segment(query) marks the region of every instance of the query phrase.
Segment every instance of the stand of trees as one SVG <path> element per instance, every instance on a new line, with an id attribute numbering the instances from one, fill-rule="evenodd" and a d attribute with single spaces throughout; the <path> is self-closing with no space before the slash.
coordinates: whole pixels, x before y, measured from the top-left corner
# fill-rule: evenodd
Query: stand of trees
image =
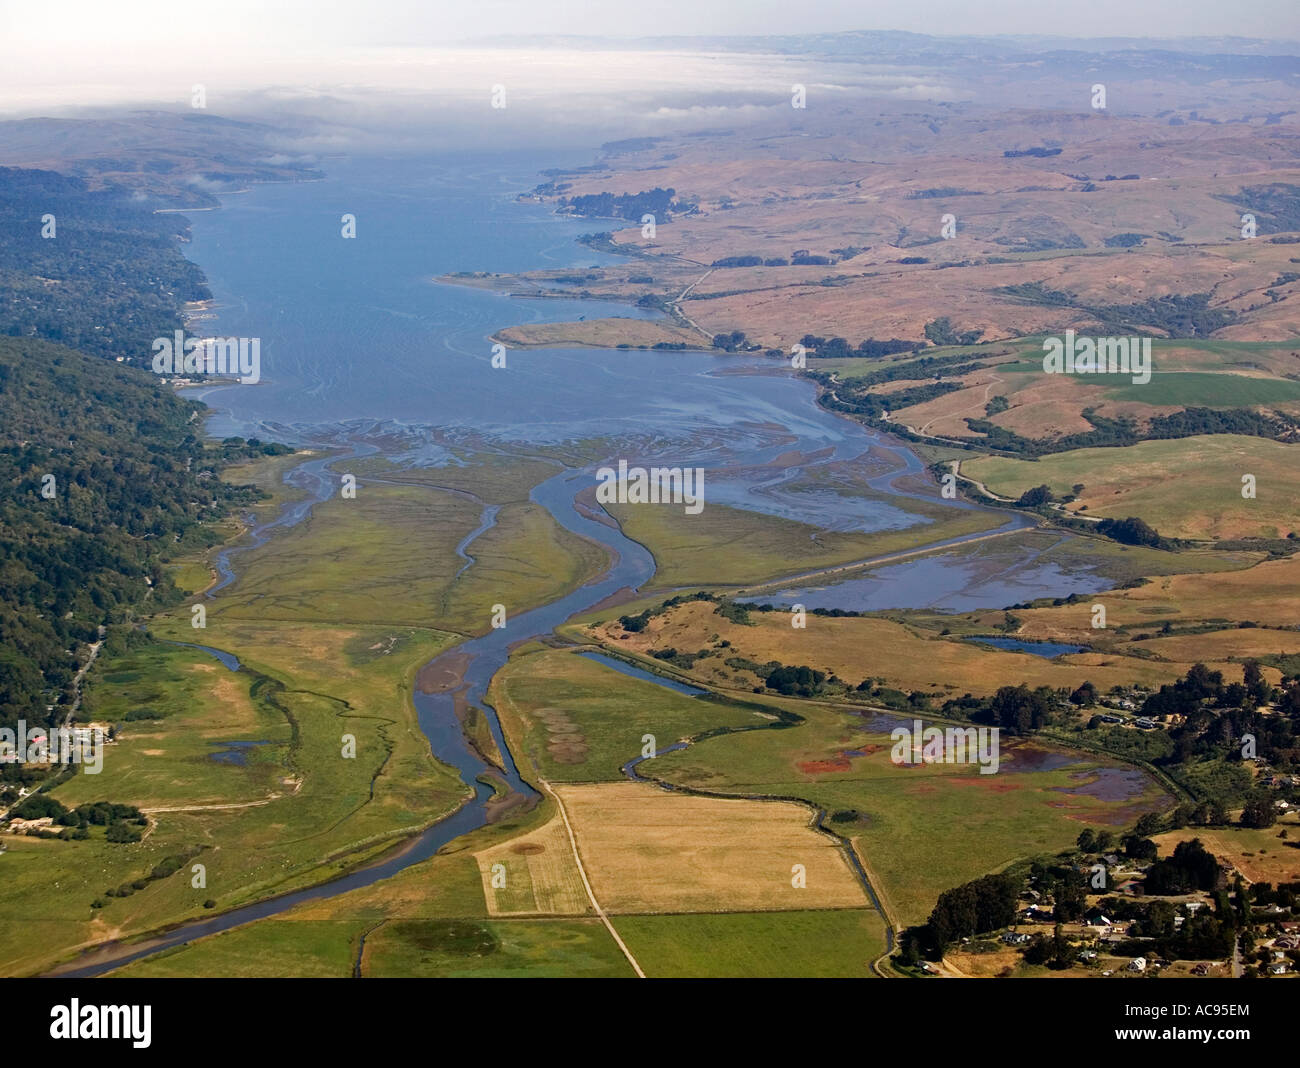
<path id="1" fill-rule="evenodd" d="M 1059 696 L 1052 687 L 1042 686 L 1031 690 L 1025 683 L 1015 686 L 1002 686 L 992 697 L 979 698 L 968 695 L 945 702 L 941 710 L 944 715 L 997 727 L 1012 735 L 1029 734 L 1051 722 Z"/>
<path id="2" fill-rule="evenodd" d="M 822 691 L 826 680 L 825 673 L 812 669 L 805 665 L 796 667 L 782 666 L 772 671 L 765 680 L 766 686 L 788 696 L 814 696 Z"/>
<path id="3" fill-rule="evenodd" d="M 1181 411 L 1151 418 L 1143 431 L 1129 418 L 1110 419 L 1100 416 L 1094 409 L 1085 409 L 1079 414 L 1093 426 L 1093 430 L 1050 439 L 1029 439 L 987 420 L 968 417 L 965 421 L 972 432 L 983 435 L 989 447 L 1023 456 L 1039 456 L 1085 448 L 1130 446 L 1144 440 L 1168 439 L 1217 434 L 1256 436 L 1278 440 L 1291 436 L 1300 426 L 1292 417 L 1279 412 L 1263 413 L 1248 409 L 1218 409 L 1190 407 Z"/>
<path id="4" fill-rule="evenodd" d="M 1017 901 L 1024 879 L 1007 873 L 983 877 L 944 892 L 924 925 L 906 929 L 900 936 L 900 953 L 905 964 L 916 964 L 922 956 L 930 959 L 939 959 L 948 947 L 962 938 L 993 931 L 1013 923 L 1016 915 Z"/>
<path id="5" fill-rule="evenodd" d="M 1178 843 L 1170 857 L 1163 860 L 1157 860 L 1147 871 L 1144 883 L 1144 892 L 1149 895 L 1182 895 L 1198 890 L 1206 891 L 1215 889 L 1219 879 L 1219 868 L 1217 859 L 1205 849 L 1199 838 Z"/>
<path id="6" fill-rule="evenodd" d="M 957 331 L 948 317 L 941 317 L 927 323 L 924 328 L 924 332 L 927 339 L 937 346 L 962 346 L 974 344 L 983 336 L 984 331 L 980 329 L 965 331 Z"/>
<path id="7" fill-rule="evenodd" d="M 644 214 L 653 214 L 659 223 L 669 221 L 673 213 L 684 214 L 695 209 L 696 205 L 675 201 L 676 189 L 657 187 L 634 194 L 630 193 L 616 194 L 605 192 L 560 198 L 558 202 L 565 214 L 606 218 L 625 219 L 639 224 Z"/>
<path id="8" fill-rule="evenodd" d="M 843 337 L 826 338 L 809 334 L 802 337 L 800 342 L 815 358 L 881 357 L 898 353 L 912 352 L 926 347 L 925 342 L 909 341 L 896 338 L 881 340 L 869 338 L 863 340 L 855 347 Z"/>
<path id="9" fill-rule="evenodd" d="M 1167 546 L 1167 540 L 1162 538 L 1157 531 L 1139 517 L 1129 517 L 1121 519 L 1104 518 L 1098 525 L 1099 532 L 1113 540 L 1126 544 L 1161 548 Z"/>

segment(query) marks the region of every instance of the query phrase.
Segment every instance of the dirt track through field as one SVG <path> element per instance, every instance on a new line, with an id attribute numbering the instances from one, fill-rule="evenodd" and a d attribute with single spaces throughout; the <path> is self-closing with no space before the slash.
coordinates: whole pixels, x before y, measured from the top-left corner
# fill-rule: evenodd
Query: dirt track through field
<path id="1" fill-rule="evenodd" d="M 638 978 L 646 978 L 645 974 L 633 955 L 618 933 L 595 897 L 580 856 L 575 836 L 562 800 L 547 781 L 539 777 L 539 782 L 545 791 L 555 798 L 559 811 L 564 823 L 577 867 L 589 900 L 594 910 L 634 970 Z"/>

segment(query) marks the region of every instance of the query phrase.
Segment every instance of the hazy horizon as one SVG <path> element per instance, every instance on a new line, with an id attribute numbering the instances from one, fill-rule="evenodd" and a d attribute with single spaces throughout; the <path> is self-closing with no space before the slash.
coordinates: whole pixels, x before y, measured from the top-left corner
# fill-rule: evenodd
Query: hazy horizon
<path id="1" fill-rule="evenodd" d="M 496 83 L 547 82 L 568 94 L 576 84 L 591 88 L 595 56 L 650 39 L 659 59 L 634 71 L 649 89 L 663 90 L 663 80 L 714 89 L 713 70 L 671 71 L 668 56 L 710 54 L 717 38 L 752 38 L 760 55 L 765 37 L 866 33 L 911 33 L 940 38 L 1005 38 L 1009 44 L 1049 36 L 1063 44 L 1147 39 L 1165 45 L 1178 40 L 1236 38 L 1246 52 L 1272 50 L 1300 37 L 1300 9 L 1284 0 L 1261 0 L 1226 11 L 1209 0 L 1134 5 L 1118 0 L 1048 9 L 1030 0 L 1001 0 L 972 10 L 950 0 L 918 0 L 905 8 L 832 0 L 794 7 L 770 0 L 734 5 L 667 0 L 650 10 L 623 10 L 587 0 L 572 3 L 490 0 L 473 6 L 436 4 L 430 9 L 409 0 L 374 0 L 359 21 L 343 0 L 280 3 L 268 11 L 248 0 L 224 4 L 217 19 L 153 0 L 135 3 L 128 11 L 81 0 L 0 8 L 0 112 L 32 114 L 53 109 L 148 103 L 183 105 L 194 83 L 207 85 L 209 93 L 362 91 L 478 91 Z M 587 38 L 579 58 L 546 65 L 564 52 L 576 37 Z M 925 99 L 959 99 L 931 81 Z M 872 62 L 872 55 L 849 55 L 842 67 Z M 781 82 L 787 73 L 773 68 L 767 81 Z"/>

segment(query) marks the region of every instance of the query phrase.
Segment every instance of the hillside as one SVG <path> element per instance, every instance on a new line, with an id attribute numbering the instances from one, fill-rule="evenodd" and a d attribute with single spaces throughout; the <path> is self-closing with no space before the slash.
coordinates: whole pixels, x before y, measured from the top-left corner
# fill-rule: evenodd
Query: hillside
<path id="1" fill-rule="evenodd" d="M 188 223 L 181 215 L 157 214 L 116 190 L 91 191 L 82 180 L 49 171 L 0 168 L 0 225 L 7 237 L 0 247 L 0 334 L 51 339 L 94 355 L 147 364 L 154 338 L 170 335 L 182 326 L 181 305 L 211 297 L 200 269 L 181 254 L 180 241 L 188 233 Z"/>
<path id="2" fill-rule="evenodd" d="M 94 640 L 99 626 L 124 619 L 131 607 L 149 596 L 164 604 L 175 595 L 160 562 L 212 535 L 198 526 L 259 495 L 252 488 L 234 489 L 215 477 L 226 453 L 204 449 L 196 416 L 200 406 L 181 399 L 150 375 L 40 340 L 0 338 L 0 575 L 0 726 L 24 717 L 30 724 L 60 717 L 78 664 L 78 644 Z"/>

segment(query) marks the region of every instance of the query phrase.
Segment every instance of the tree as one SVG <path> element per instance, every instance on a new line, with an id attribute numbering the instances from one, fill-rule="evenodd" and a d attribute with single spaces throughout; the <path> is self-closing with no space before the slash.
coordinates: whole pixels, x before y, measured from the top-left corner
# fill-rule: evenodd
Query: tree
<path id="1" fill-rule="evenodd" d="M 923 928 L 908 928 L 899 937 L 899 954 L 900 962 L 905 966 L 915 966 L 921 961 L 921 945 Z"/>
<path id="2" fill-rule="evenodd" d="M 1009 734 L 1018 735 L 1026 734 L 1040 727 L 1048 720 L 1049 710 L 1047 703 L 1041 692 L 1031 690 L 1023 683 L 1017 687 L 1005 686 L 999 689 L 990 703 L 990 710 L 994 723 Z"/>
<path id="3" fill-rule="evenodd" d="M 12 817 L 28 820 L 50 817 L 55 818 L 60 818 L 67 812 L 66 807 L 56 799 L 47 794 L 35 793 L 28 797 L 8 814 Z"/>
<path id="4" fill-rule="evenodd" d="M 134 830 L 124 822 L 120 821 L 110 825 L 105 832 L 105 841 L 113 843 L 132 843 L 141 841 L 141 832 Z"/>
<path id="5" fill-rule="evenodd" d="M 1217 858 L 1207 851 L 1199 839 L 1179 842 L 1170 858 L 1158 861 L 1148 869 L 1144 883 L 1145 893 L 1157 895 L 1174 895 L 1187 893 L 1193 890 L 1213 890 L 1219 880 L 1219 870 Z"/>
<path id="6" fill-rule="evenodd" d="M 744 348 L 746 344 L 746 335 L 743 331 L 738 330 L 725 334 L 715 335 L 712 339 L 713 348 L 720 348 L 731 353 Z"/>
<path id="7" fill-rule="evenodd" d="M 1054 917 L 1057 921 L 1070 922 L 1077 920 L 1082 916 L 1086 907 L 1086 884 L 1081 880 L 1067 880 L 1058 886 L 1055 895 Z"/>
<path id="8" fill-rule="evenodd" d="M 1142 837 L 1146 837 L 1157 833 L 1161 830 L 1163 823 L 1161 815 L 1157 813 L 1148 812 L 1139 817 L 1134 829 L 1135 834 Z"/>
<path id="9" fill-rule="evenodd" d="M 1071 693 L 1069 700 L 1074 704 L 1083 707 L 1091 707 L 1096 703 L 1097 693 L 1096 687 L 1090 681 L 1086 681 Z"/>
<path id="10" fill-rule="evenodd" d="M 806 665 L 797 667 L 780 666 L 767 675 L 766 683 L 768 687 L 788 696 L 814 696 L 823 689 L 826 678 L 825 673 L 812 669 Z"/>
<path id="11" fill-rule="evenodd" d="M 1262 829 L 1272 827 L 1276 821 L 1276 811 L 1271 801 L 1267 799 L 1260 799 L 1247 802 L 1243 809 L 1240 821 L 1242 827 Z"/>
<path id="12" fill-rule="evenodd" d="M 1096 525 L 1098 532 L 1112 539 L 1125 544 L 1155 547 L 1160 547 L 1163 540 L 1157 531 L 1139 517 L 1127 517 L 1122 519 L 1106 518 Z"/>
<path id="13" fill-rule="evenodd" d="M 1057 924 L 1050 939 L 1041 934 L 1035 935 L 1025 950 L 1024 958 L 1027 963 L 1044 965 L 1055 970 L 1067 969 L 1078 959 L 1079 948 L 1064 937 L 1061 925 Z"/>
<path id="14" fill-rule="evenodd" d="M 1050 502 L 1053 498 L 1050 486 L 1043 484 L 1025 491 L 1016 502 L 1018 506 L 1029 508 L 1039 507 Z"/>
<path id="15" fill-rule="evenodd" d="M 1252 659 L 1245 662 L 1243 666 L 1243 684 L 1256 706 L 1265 703 L 1268 699 L 1272 688 L 1263 677 L 1259 663 Z"/>
<path id="16" fill-rule="evenodd" d="M 1176 929 L 1175 920 L 1177 912 L 1173 904 L 1163 901 L 1155 901 L 1148 906 L 1144 919 L 1141 925 L 1141 934 L 1146 937 L 1161 938 L 1173 935 Z"/>
<path id="17" fill-rule="evenodd" d="M 1130 835 L 1123 838 L 1123 850 L 1126 857 L 1139 860 L 1154 860 L 1158 855 L 1158 850 L 1154 842 L 1149 839 L 1136 835 Z"/>
<path id="18" fill-rule="evenodd" d="M 1014 921 L 1017 897 L 1022 884 L 1019 878 L 1006 874 L 980 877 L 981 878 L 944 892 L 939 898 L 925 927 L 932 951 L 941 954 L 953 941 L 1004 926 Z"/>

